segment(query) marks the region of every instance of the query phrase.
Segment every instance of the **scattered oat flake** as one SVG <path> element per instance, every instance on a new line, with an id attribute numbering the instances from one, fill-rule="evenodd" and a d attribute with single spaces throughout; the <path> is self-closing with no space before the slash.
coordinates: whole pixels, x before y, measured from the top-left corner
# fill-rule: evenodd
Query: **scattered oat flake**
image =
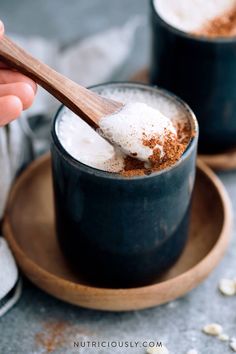
<path id="1" fill-rule="evenodd" d="M 220 280 L 219 285 L 219 289 L 222 294 L 226 296 L 234 296 L 236 293 L 236 288 L 235 281 L 231 279 L 228 279 L 224 278 Z"/>
<path id="2" fill-rule="evenodd" d="M 148 348 L 146 353 L 149 354 L 170 354 L 168 349 L 163 345 L 160 347 L 150 347 Z"/>
<path id="3" fill-rule="evenodd" d="M 223 330 L 222 326 L 216 323 L 211 323 L 213 324 L 209 324 L 205 326 L 204 326 L 202 330 L 205 334 L 213 336 L 219 336 L 223 331 Z"/>
<path id="4" fill-rule="evenodd" d="M 236 341 L 232 341 L 232 343 L 231 341 L 229 345 L 231 349 L 235 352 L 236 352 Z"/>
<path id="5" fill-rule="evenodd" d="M 196 349 L 192 349 L 188 351 L 187 354 L 198 354 L 198 351 Z"/>
<path id="6" fill-rule="evenodd" d="M 229 340 L 229 336 L 226 334 L 223 333 L 218 336 L 219 340 L 224 341 L 228 341 Z"/>
<path id="7" fill-rule="evenodd" d="M 175 300 L 176 301 L 172 301 L 167 304 L 167 307 L 173 309 L 171 308 L 176 308 L 178 306 L 178 302 Z"/>

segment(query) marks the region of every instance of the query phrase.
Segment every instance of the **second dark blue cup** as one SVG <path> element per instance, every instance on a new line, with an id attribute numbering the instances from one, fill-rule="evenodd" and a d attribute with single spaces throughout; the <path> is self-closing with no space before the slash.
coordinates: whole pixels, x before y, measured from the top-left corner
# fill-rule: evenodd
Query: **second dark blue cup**
<path id="1" fill-rule="evenodd" d="M 151 0 L 152 49 L 152 53 L 150 75 L 150 82 L 165 88 L 175 93 L 189 104 L 197 116 L 200 128 L 199 147 L 199 151 L 205 153 L 217 153 L 236 146 L 236 37 L 232 38 L 205 38 L 192 35 L 181 31 L 167 24 L 159 15 L 154 6 L 154 0 Z"/>

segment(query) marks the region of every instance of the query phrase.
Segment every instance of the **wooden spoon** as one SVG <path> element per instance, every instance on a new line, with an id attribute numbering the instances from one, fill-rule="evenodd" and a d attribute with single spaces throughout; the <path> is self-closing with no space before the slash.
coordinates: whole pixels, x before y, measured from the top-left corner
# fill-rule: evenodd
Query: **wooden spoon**
<path id="1" fill-rule="evenodd" d="M 32 79 L 49 92 L 61 102 L 87 122 L 90 126 L 99 127 L 99 120 L 104 116 L 112 114 L 122 108 L 123 104 L 109 99 L 104 98 L 93 92 L 79 85 L 51 68 L 30 55 L 10 39 L 5 35 L 0 41 L 0 60 L 20 72 L 24 74 Z"/>

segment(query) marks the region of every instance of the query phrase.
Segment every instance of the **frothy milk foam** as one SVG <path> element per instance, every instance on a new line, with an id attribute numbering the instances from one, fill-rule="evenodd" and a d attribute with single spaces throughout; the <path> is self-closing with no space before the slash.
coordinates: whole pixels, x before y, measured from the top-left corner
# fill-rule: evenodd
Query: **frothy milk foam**
<path id="1" fill-rule="evenodd" d="M 174 27 L 180 30 L 187 32 L 193 32 L 198 30 L 202 27 L 209 21 L 222 14 L 228 11 L 236 5 L 236 0 L 154 0 L 154 3 L 156 10 L 162 19 Z"/>
<path id="2" fill-rule="evenodd" d="M 145 148 L 141 151 L 137 150 L 142 146 L 138 142 L 143 125 L 147 126 L 144 121 L 144 114 L 148 112 L 150 118 L 148 126 L 148 130 L 150 133 L 154 130 L 162 136 L 166 127 L 172 132 L 176 133 L 175 129 L 172 124 L 176 119 L 186 119 L 186 113 L 178 104 L 169 98 L 146 91 L 130 88 L 105 88 L 98 91 L 102 96 L 123 102 L 126 106 L 121 114 L 108 117 L 108 119 L 103 118 L 101 128 L 107 132 L 115 140 L 121 142 L 122 146 L 127 149 L 127 153 L 138 152 L 145 159 L 150 154 L 149 147 Z M 109 172 L 119 172 L 123 170 L 125 154 L 119 149 L 113 146 L 70 110 L 64 107 L 63 112 L 59 118 L 56 130 L 59 139 L 62 145 L 69 154 L 77 160 L 89 166 Z M 124 119 L 129 113 L 129 124 L 124 130 Z M 138 115 L 140 117 L 137 122 Z M 113 119 L 107 120 L 112 117 Z"/>
<path id="3" fill-rule="evenodd" d="M 144 103 L 138 102 L 129 102 L 124 107 L 124 108 L 115 114 L 102 118 L 99 125 L 101 130 L 105 137 L 109 138 L 109 141 L 122 148 L 122 149 L 127 155 L 134 156 L 142 161 L 148 162 L 149 157 L 153 154 L 153 148 L 144 145 L 143 141 L 151 139 L 154 136 L 158 137 L 159 143 L 154 146 L 159 149 L 161 156 L 164 154 L 163 147 L 165 137 L 170 131 L 176 139 L 177 133 L 170 119 L 165 116 L 158 110 L 151 107 Z"/>

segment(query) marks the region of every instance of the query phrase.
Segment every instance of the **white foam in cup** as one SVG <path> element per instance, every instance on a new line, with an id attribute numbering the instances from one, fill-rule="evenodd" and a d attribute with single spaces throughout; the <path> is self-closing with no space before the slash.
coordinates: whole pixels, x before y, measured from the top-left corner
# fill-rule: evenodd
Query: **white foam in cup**
<path id="1" fill-rule="evenodd" d="M 166 22 L 172 26 L 176 28 L 185 32 L 192 32 L 197 31 L 200 29 L 208 22 L 230 10 L 236 6 L 236 0 L 154 0 L 154 5 L 160 17 Z"/>
<path id="2" fill-rule="evenodd" d="M 67 108 L 64 108 L 58 118 L 56 127 L 56 131 L 60 142 L 66 151 L 75 159 L 91 167 L 109 172 L 121 172 L 124 166 L 124 159 L 126 155 L 120 149 L 115 147 L 102 137 L 80 118 Z M 187 121 L 186 112 L 183 106 L 173 99 L 161 95 L 154 91 L 143 90 L 136 88 L 130 88 L 110 87 L 100 89 L 99 92 L 102 96 L 122 102 L 127 105 L 125 114 L 130 113 L 130 138 L 135 131 L 138 125 L 135 124 L 135 115 L 139 113 L 141 125 L 143 121 L 142 113 L 149 112 L 153 119 L 153 115 L 154 109 L 160 111 L 159 125 L 158 127 L 153 120 L 150 126 L 159 129 L 160 135 L 167 126 L 174 133 L 172 122 L 176 120 Z M 118 118 L 116 125 L 115 123 L 117 137 L 122 140 L 122 128 L 124 113 L 114 118 Z M 127 147 L 127 152 L 132 151 L 135 140 L 122 142 Z M 115 124 L 113 119 L 111 124 L 106 122 L 102 126 L 109 130 Z M 140 152 L 144 154 L 144 160 L 148 149 Z M 129 128 L 127 125 L 126 130 Z"/>

